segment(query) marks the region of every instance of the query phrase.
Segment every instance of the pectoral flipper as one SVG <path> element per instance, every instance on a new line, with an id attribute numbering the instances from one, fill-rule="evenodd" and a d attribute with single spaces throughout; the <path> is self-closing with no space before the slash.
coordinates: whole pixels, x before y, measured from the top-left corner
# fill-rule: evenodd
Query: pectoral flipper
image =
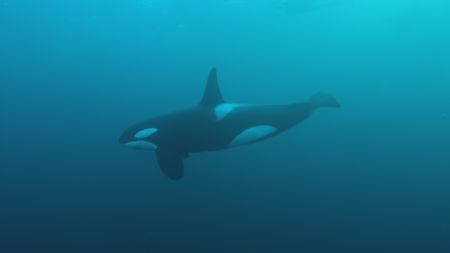
<path id="1" fill-rule="evenodd" d="M 164 174 L 168 177 L 173 180 L 180 180 L 184 175 L 184 168 L 183 161 L 187 156 L 169 148 L 161 147 L 156 150 L 156 156 L 158 164 Z"/>

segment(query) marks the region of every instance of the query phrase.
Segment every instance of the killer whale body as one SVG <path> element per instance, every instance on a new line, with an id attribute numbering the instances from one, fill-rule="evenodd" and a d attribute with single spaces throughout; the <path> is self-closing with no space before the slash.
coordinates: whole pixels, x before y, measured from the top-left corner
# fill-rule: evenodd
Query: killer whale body
<path id="1" fill-rule="evenodd" d="M 211 68 L 204 94 L 198 105 L 188 109 L 157 117 L 137 124 L 124 131 L 120 138 L 119 142 L 136 149 L 146 149 L 155 151 L 158 165 L 166 176 L 173 180 L 180 180 L 184 175 L 183 160 L 187 158 L 190 153 L 220 150 L 253 143 L 261 141 L 279 134 L 308 118 L 319 107 L 341 107 L 334 97 L 325 93 L 317 93 L 311 97 L 309 101 L 284 105 L 251 105 L 227 103 L 223 98 L 218 85 L 216 68 Z"/>

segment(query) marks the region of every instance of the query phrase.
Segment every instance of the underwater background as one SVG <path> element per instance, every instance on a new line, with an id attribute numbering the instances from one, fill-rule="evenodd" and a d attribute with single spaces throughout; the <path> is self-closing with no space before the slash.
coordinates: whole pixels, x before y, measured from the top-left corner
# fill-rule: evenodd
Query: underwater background
<path id="1" fill-rule="evenodd" d="M 162 0 L 41 0 L 0 0 L 0 253 L 93 252 L 134 252 L 138 253 L 195 252 L 279 252 L 284 253 L 413 252 L 450 253 L 450 2 L 446 0 Z M 161 173 L 151 152 L 130 150 L 118 144 L 118 137 L 125 128 L 138 121 L 196 104 L 200 99 L 209 69 L 217 66 L 223 96 L 227 101 L 261 104 L 279 104 L 304 101 L 317 90 L 333 93 L 343 106 L 338 110 L 320 109 L 311 118 L 280 136 L 260 143 L 230 150 L 192 155 L 185 161 L 186 175 L 180 182 L 172 182 Z"/>

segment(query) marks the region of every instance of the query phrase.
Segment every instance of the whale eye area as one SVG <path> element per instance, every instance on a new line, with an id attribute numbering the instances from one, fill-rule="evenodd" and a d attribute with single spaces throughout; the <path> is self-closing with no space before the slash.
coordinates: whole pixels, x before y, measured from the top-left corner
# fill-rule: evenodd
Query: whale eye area
<path id="1" fill-rule="evenodd" d="M 135 138 L 140 139 L 148 138 L 149 137 L 158 131 L 158 129 L 156 128 L 145 128 L 147 129 L 143 129 L 135 133 L 134 136 Z"/>

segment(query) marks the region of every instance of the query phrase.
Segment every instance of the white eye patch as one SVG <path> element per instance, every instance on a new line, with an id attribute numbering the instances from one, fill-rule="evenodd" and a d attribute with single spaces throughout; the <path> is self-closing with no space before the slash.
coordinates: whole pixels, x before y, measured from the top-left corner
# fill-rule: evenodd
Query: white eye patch
<path id="1" fill-rule="evenodd" d="M 148 138 L 150 136 L 157 132 L 159 130 L 156 128 L 149 128 L 141 130 L 136 133 L 135 133 L 134 137 L 140 139 Z"/>

